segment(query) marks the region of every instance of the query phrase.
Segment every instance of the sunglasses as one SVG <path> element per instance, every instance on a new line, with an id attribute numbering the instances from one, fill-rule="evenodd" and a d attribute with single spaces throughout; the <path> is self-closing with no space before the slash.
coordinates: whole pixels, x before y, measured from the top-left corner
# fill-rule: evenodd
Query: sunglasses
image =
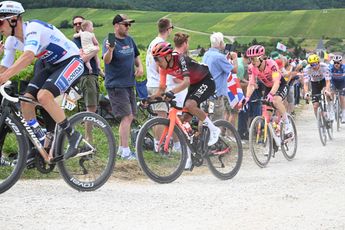
<path id="1" fill-rule="evenodd" d="M 334 62 L 334 66 L 336 64 L 340 64 L 340 62 Z"/>
<path id="2" fill-rule="evenodd" d="M 315 67 L 318 66 L 318 63 L 314 63 L 310 64 L 311 67 Z"/>
<path id="3" fill-rule="evenodd" d="M 5 20 L 10 19 L 16 15 L 10 15 L 12 16 L 8 16 L 6 17 L 0 18 L 0 26 L 2 26 L 3 25 Z"/>
<path id="4" fill-rule="evenodd" d="M 167 28 L 169 29 L 174 29 L 174 26 L 170 26 L 170 27 Z"/>
<path id="5" fill-rule="evenodd" d="M 131 23 L 118 23 L 122 25 L 123 25 L 128 28 L 129 27 L 131 27 Z"/>
<path id="6" fill-rule="evenodd" d="M 78 23 L 73 23 L 73 26 L 79 26 L 83 23 L 81 22 L 76 22 Z"/>

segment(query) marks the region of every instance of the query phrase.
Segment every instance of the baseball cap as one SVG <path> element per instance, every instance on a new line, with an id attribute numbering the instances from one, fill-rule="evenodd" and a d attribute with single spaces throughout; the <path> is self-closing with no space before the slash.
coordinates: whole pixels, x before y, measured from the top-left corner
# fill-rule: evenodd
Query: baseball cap
<path id="1" fill-rule="evenodd" d="M 114 17 L 113 21 L 113 25 L 116 25 L 114 24 L 124 22 L 129 23 L 133 23 L 136 21 L 132 19 L 128 19 L 127 15 L 123 14 L 118 14 Z"/>

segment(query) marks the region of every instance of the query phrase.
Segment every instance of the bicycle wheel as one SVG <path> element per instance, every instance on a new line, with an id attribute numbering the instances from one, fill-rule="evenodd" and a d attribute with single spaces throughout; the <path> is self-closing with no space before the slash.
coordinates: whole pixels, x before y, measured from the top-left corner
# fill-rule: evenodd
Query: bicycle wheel
<path id="1" fill-rule="evenodd" d="M 319 107 L 317 111 L 317 117 L 318 129 L 321 142 L 323 146 L 325 146 L 327 141 L 326 130 L 325 124 L 325 120 L 322 114 L 322 111 L 320 107 Z"/>
<path id="2" fill-rule="evenodd" d="M 206 158 L 208 167 L 213 174 L 218 178 L 222 180 L 227 180 L 233 178 L 238 172 L 241 166 L 243 155 L 243 150 L 240 136 L 234 127 L 228 122 L 224 120 L 217 120 L 213 123 L 221 129 L 221 133 L 217 142 L 217 143 L 209 147 L 209 150 L 205 157 Z"/>
<path id="3" fill-rule="evenodd" d="M 116 146 L 115 139 L 109 125 L 105 119 L 95 113 L 85 112 L 81 112 L 71 116 L 70 121 L 71 125 L 74 129 L 82 134 L 84 138 L 80 143 L 78 147 L 79 152 L 78 154 L 86 153 L 91 151 L 91 153 L 83 156 L 77 156 L 64 161 L 57 162 L 57 165 L 62 176 L 68 185 L 79 191 L 93 191 L 101 187 L 106 182 L 113 172 L 115 164 L 116 152 L 115 154 Z M 59 132 L 59 133 L 56 139 L 55 152 L 59 155 L 64 154 L 68 147 L 68 141 L 64 132 Z M 86 131 L 86 127 L 91 127 L 92 131 L 92 140 L 88 140 L 93 149 L 84 142 L 87 135 Z"/>
<path id="4" fill-rule="evenodd" d="M 10 114 L 5 121 L 5 125 L 0 135 L 0 194 L 8 190 L 17 182 L 25 168 L 27 153 L 28 149 L 28 145 L 26 137 L 21 133 L 20 129 L 22 126 L 19 121 L 13 118 Z"/>
<path id="5" fill-rule="evenodd" d="M 267 166 L 268 162 L 269 162 L 272 155 L 273 149 L 273 139 L 268 127 L 267 128 L 267 133 L 265 138 L 265 134 L 264 130 L 265 126 L 265 122 L 264 117 L 260 116 L 254 118 L 251 124 L 249 131 L 249 147 L 254 160 L 257 165 L 262 168 Z"/>
<path id="6" fill-rule="evenodd" d="M 326 125 L 326 128 L 328 136 L 330 140 L 333 140 L 334 136 L 333 135 L 333 125 L 334 121 L 325 120 L 327 121 L 325 121 Z"/>
<path id="7" fill-rule="evenodd" d="M 340 116 L 341 111 L 340 102 L 337 94 L 335 101 L 334 107 L 335 111 L 335 116 L 337 128 L 337 131 L 340 131 L 340 124 L 341 120 L 340 122 L 341 116 L 340 118 L 341 114 Z"/>
<path id="8" fill-rule="evenodd" d="M 290 114 L 288 114 L 288 118 L 293 128 L 293 134 L 290 136 L 286 136 L 285 133 L 285 123 L 283 122 L 281 123 L 280 132 L 281 140 L 282 138 L 281 145 L 281 149 L 283 154 L 286 159 L 290 161 L 291 160 L 295 157 L 297 150 L 298 139 L 297 138 L 297 131 L 294 119 L 293 118 Z"/>
<path id="9" fill-rule="evenodd" d="M 184 134 L 182 132 L 176 125 L 168 146 L 168 151 L 163 150 L 167 135 L 160 134 L 164 129 L 169 127 L 169 120 L 161 117 L 154 117 L 146 122 L 142 127 L 138 134 L 136 142 L 136 146 L 138 161 L 141 168 L 150 179 L 158 183 L 169 183 L 174 181 L 181 175 L 184 170 L 187 158 L 187 151 Z M 154 141 L 159 143 L 161 137 L 162 139 L 163 137 L 161 146 L 151 145 L 153 146 L 147 144 L 148 136 L 158 137 Z"/>

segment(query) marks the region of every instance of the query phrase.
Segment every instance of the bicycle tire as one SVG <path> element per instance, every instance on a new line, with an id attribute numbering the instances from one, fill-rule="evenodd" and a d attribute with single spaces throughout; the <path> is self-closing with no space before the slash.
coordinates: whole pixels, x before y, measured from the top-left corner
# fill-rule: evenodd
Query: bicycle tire
<path id="1" fill-rule="evenodd" d="M 337 128 L 338 133 L 340 130 L 340 111 L 341 113 L 340 108 L 341 108 L 340 105 L 340 100 L 339 102 L 338 94 L 337 94 L 335 102 L 335 113 Z"/>
<path id="2" fill-rule="evenodd" d="M 232 124 L 225 120 L 214 120 L 214 125 L 218 127 L 222 130 L 217 143 L 212 146 L 208 147 L 209 150 L 205 157 L 207 162 L 207 166 L 214 176 L 222 180 L 228 180 L 233 178 L 239 171 L 242 163 L 243 155 L 243 149 L 240 136 L 237 131 Z M 225 163 L 224 159 L 226 157 L 226 165 L 230 165 L 229 170 L 225 168 Z M 224 154 L 223 152 L 227 149 L 228 149 Z M 217 154 L 217 152 L 221 153 L 223 154 Z"/>
<path id="3" fill-rule="evenodd" d="M 260 116 L 258 116 L 253 119 L 249 131 L 249 147 L 253 158 L 255 163 L 260 167 L 262 168 L 266 167 L 270 160 L 273 152 L 273 138 L 271 133 L 268 127 L 267 128 L 267 133 L 266 142 L 264 139 L 263 133 L 263 128 L 265 121 L 264 117 Z M 259 150 L 255 150 L 255 147 L 258 145 L 259 148 L 261 144 L 265 148 L 269 147 L 266 149 L 260 153 Z M 259 136 L 257 136 L 257 131 L 260 131 Z M 260 124 L 260 128 L 257 126 Z M 257 142 L 258 139 L 258 144 Z"/>
<path id="4" fill-rule="evenodd" d="M 326 132 L 325 128 L 324 117 L 323 117 L 321 108 L 318 108 L 317 113 L 317 119 L 319 135 L 321 142 L 323 146 L 326 146 L 327 140 Z"/>
<path id="5" fill-rule="evenodd" d="M 12 163 L 15 159 L 16 163 L 12 166 L 0 166 L 0 194 L 8 190 L 18 181 L 24 170 L 26 165 L 26 161 L 28 149 L 28 145 L 26 137 L 23 133 L 20 132 L 20 128 L 22 128 L 22 124 L 10 114 L 6 119 L 4 128 L 1 132 L 0 145 L 0 156 L 2 159 Z M 10 172 L 11 168 L 14 170 Z"/>
<path id="6" fill-rule="evenodd" d="M 326 120 L 327 124 L 326 128 L 329 139 L 329 140 L 333 140 L 334 139 L 333 132 L 333 125 L 334 121 L 327 121 Z"/>
<path id="7" fill-rule="evenodd" d="M 281 139 L 282 137 L 281 149 L 284 156 L 288 161 L 290 161 L 295 157 L 297 150 L 298 143 L 297 130 L 295 122 L 293 118 L 290 114 L 288 114 L 288 118 L 293 128 L 293 136 L 288 138 L 290 139 L 286 141 L 283 137 L 285 137 L 285 131 L 284 122 L 281 123 L 280 133 Z M 291 144 L 292 142 L 293 149 L 290 154 L 288 143 L 289 144 Z"/>
<path id="8" fill-rule="evenodd" d="M 170 183 L 174 181 L 181 175 L 184 170 L 187 158 L 187 148 L 184 135 L 180 129 L 176 125 L 174 128 L 173 135 L 176 139 L 175 142 L 179 141 L 181 148 L 178 150 L 173 150 L 169 143 L 169 151 L 172 151 L 167 153 L 163 151 L 163 146 L 159 149 L 155 149 L 154 145 L 152 149 L 145 149 L 146 144 L 145 141 L 148 134 L 149 133 L 154 136 L 153 131 L 155 129 L 159 126 L 169 127 L 170 120 L 165 118 L 159 117 L 154 117 L 146 122 L 139 131 L 136 142 L 136 147 L 138 163 L 145 174 L 152 180 L 158 183 L 164 184 L 165 183 Z"/>
<path id="9" fill-rule="evenodd" d="M 61 175 L 67 184 L 79 191 L 93 191 L 101 187 L 109 178 L 114 170 L 116 157 L 116 145 L 115 138 L 110 127 L 110 126 L 106 120 L 97 114 L 89 112 L 81 112 L 74 115 L 69 119 L 71 126 L 85 137 L 85 125 L 86 121 L 92 124 L 93 143 L 90 143 L 95 150 L 95 153 L 90 155 L 68 159 L 57 163 Z M 61 155 L 66 151 L 68 143 L 65 133 L 61 131 L 57 135 L 55 148 L 57 155 Z M 77 148 L 81 151 L 87 151 L 88 146 L 84 145 L 82 140 Z"/>

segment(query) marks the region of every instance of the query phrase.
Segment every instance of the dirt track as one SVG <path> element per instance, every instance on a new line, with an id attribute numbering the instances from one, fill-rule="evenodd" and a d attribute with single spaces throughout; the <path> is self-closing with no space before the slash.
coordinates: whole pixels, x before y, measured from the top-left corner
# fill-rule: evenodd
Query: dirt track
<path id="1" fill-rule="evenodd" d="M 345 229 L 345 150 L 344 146 L 345 136 L 345 128 L 339 133 L 335 133 L 335 140 L 322 147 L 317 132 L 316 123 L 310 107 L 303 111 L 297 123 L 299 142 L 299 148 L 295 161 L 287 162 L 280 152 L 271 161 L 268 168 L 262 169 L 257 167 L 247 153 L 240 171 L 236 177 L 229 181 L 220 181 L 208 173 L 201 175 L 192 174 L 183 176 L 173 183 L 166 185 L 159 185 L 145 179 L 137 181 L 112 180 L 98 191 L 90 193 L 83 193 L 77 192 L 70 188 L 61 180 L 20 181 L 10 190 L 0 196 L 0 230 L 11 229 L 195 229 L 331 229 Z"/>

